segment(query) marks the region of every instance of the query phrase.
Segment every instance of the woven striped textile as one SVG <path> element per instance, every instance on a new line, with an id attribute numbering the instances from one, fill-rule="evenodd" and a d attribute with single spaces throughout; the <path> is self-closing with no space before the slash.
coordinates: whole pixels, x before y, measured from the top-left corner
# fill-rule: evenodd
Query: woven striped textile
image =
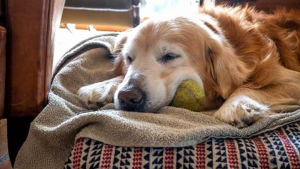
<path id="1" fill-rule="evenodd" d="M 94 169 L 99 168 L 103 169 L 114 168 L 130 168 L 137 169 L 144 168 L 159 169 L 200 168 L 231 168 L 235 169 L 240 168 L 259 168 L 263 169 L 274 168 L 291 168 L 300 169 L 300 123 L 294 123 L 282 127 L 276 130 L 264 133 L 260 135 L 250 138 L 239 138 L 235 139 L 229 138 L 212 138 L 202 143 L 196 145 L 185 147 L 163 147 L 159 148 L 149 147 L 124 147 L 108 145 L 98 141 L 87 138 L 82 138 L 78 139 L 65 164 L 64 169 L 79 169 L 83 168 Z"/>

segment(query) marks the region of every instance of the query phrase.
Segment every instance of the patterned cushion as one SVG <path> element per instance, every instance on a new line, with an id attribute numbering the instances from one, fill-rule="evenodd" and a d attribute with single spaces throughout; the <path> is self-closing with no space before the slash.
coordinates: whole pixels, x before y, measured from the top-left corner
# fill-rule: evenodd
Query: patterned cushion
<path id="1" fill-rule="evenodd" d="M 98 141 L 87 138 L 82 138 L 78 139 L 65 164 L 64 169 L 95 168 L 159 168 L 173 169 L 182 168 L 300 168 L 300 122 L 298 123 L 290 124 L 273 131 L 268 132 L 251 138 L 236 139 L 212 138 L 204 142 L 193 146 L 173 148 L 171 147 L 158 148 L 150 147 L 124 147 L 108 145 Z"/>

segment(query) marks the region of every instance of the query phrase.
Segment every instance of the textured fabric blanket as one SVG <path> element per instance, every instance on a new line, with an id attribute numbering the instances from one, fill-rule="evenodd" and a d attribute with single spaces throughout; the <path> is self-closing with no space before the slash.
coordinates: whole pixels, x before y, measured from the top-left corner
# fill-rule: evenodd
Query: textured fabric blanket
<path id="1" fill-rule="evenodd" d="M 87 106 L 76 94 L 79 88 L 82 86 L 112 78 L 116 76 L 111 72 L 113 64 L 110 54 L 115 38 L 118 34 L 109 34 L 91 38 L 81 42 L 64 55 L 57 67 L 54 74 L 49 94 L 49 103 L 32 123 L 30 129 L 27 139 L 20 150 L 15 163 L 15 169 L 29 169 L 33 168 L 42 169 L 55 169 L 62 168 L 74 144 L 76 138 L 83 137 L 89 138 L 113 145 L 124 146 L 149 147 L 177 147 L 194 145 L 207 139 L 213 137 L 230 138 L 249 137 L 267 131 L 274 129 L 288 123 L 294 122 L 300 119 L 300 115 L 299 106 L 281 107 L 277 108 L 278 113 L 262 119 L 249 127 L 241 129 L 226 124 L 211 117 L 212 112 L 193 112 L 188 110 L 172 107 L 164 107 L 155 113 L 143 113 L 127 112 L 114 109 L 114 105 L 112 104 L 106 106 L 97 111 L 89 110 Z"/>

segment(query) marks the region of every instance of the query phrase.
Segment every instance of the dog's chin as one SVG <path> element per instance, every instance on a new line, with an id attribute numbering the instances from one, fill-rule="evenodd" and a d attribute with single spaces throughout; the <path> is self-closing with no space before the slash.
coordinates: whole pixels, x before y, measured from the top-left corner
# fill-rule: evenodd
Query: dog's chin
<path id="1" fill-rule="evenodd" d="M 161 108 L 169 105 L 171 103 L 167 103 L 160 105 L 156 105 L 156 106 L 150 103 L 146 103 L 145 105 L 136 107 L 135 109 L 129 109 L 131 108 L 121 106 L 121 104 L 119 104 L 119 101 L 114 100 L 115 108 L 119 110 L 134 112 L 147 113 L 155 113 L 161 109 Z"/>
<path id="2" fill-rule="evenodd" d="M 154 107 L 148 108 L 147 106 L 139 107 L 133 109 L 127 108 L 129 107 L 124 107 L 117 103 L 115 103 L 115 107 L 116 109 L 126 111 L 133 112 L 148 113 L 146 112 L 153 113 L 154 113 L 158 111 L 159 110 L 159 106 L 158 108 L 152 108 Z"/>

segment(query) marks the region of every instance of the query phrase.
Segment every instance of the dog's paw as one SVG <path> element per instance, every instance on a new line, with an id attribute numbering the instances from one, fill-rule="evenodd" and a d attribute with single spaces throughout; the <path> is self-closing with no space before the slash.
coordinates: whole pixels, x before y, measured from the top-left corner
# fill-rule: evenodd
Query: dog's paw
<path id="1" fill-rule="evenodd" d="M 118 86 L 118 82 L 117 84 L 111 81 L 105 81 L 82 87 L 79 89 L 77 94 L 78 94 L 83 101 L 87 104 L 89 108 L 94 109 L 96 109 L 105 105 L 113 102 L 113 97 L 116 90 Z"/>
<path id="2" fill-rule="evenodd" d="M 268 106 L 261 104 L 254 100 L 248 97 L 244 96 L 243 97 L 239 97 L 235 99 L 232 101 L 225 102 L 223 106 L 222 105 L 218 111 L 214 113 L 214 117 L 220 120 L 237 127 L 242 128 L 250 125 L 257 121 L 259 119 L 263 117 L 268 111 Z"/>

